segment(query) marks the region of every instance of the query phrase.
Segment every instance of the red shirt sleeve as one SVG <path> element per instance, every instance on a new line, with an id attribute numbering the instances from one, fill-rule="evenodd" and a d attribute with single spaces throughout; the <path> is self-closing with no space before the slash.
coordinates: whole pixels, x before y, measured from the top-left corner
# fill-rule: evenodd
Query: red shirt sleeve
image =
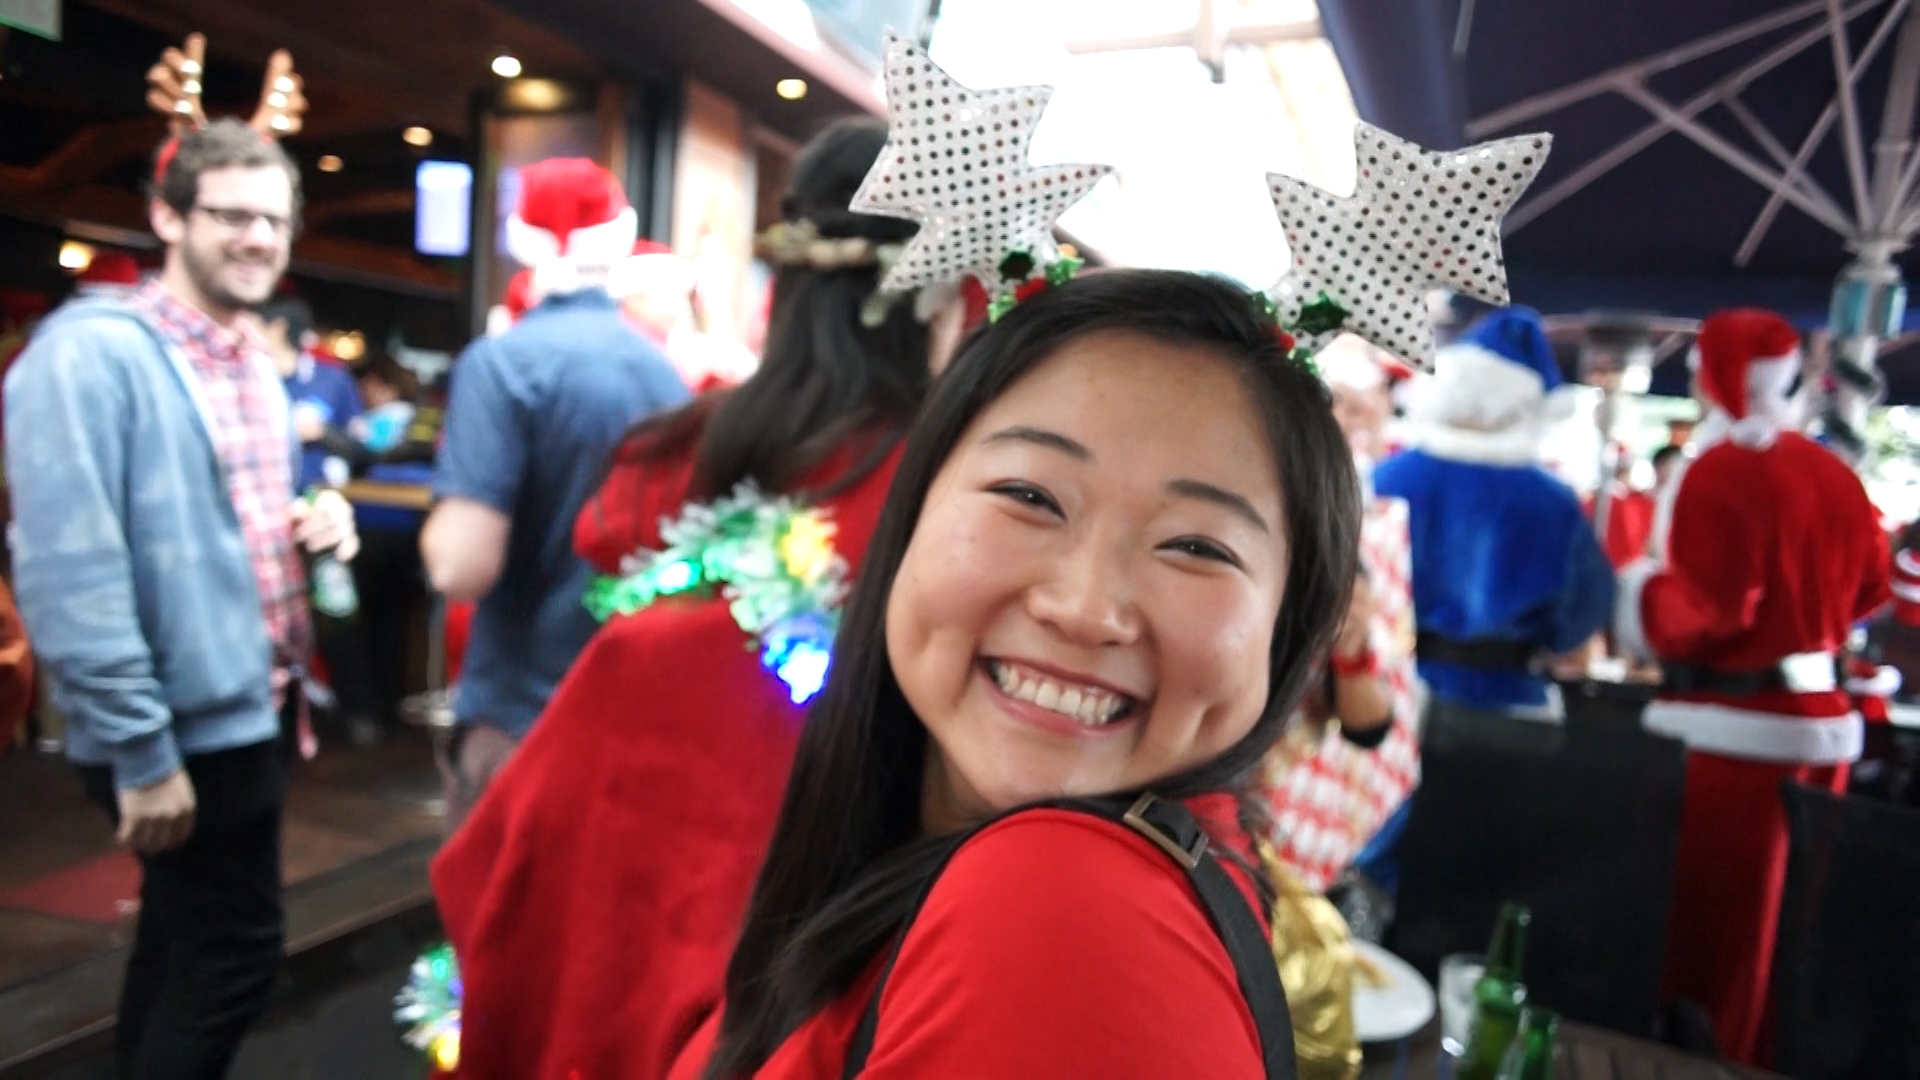
<path id="1" fill-rule="evenodd" d="M 690 454 L 655 461 L 615 460 L 598 490 L 588 499 L 575 521 L 574 550 L 599 573 L 618 574 L 623 560 L 642 548 L 657 548 L 660 544 L 659 530 L 661 518 L 677 513 L 686 501 L 694 459 Z"/>
<path id="2" fill-rule="evenodd" d="M 984 831 L 956 854 L 909 931 L 885 991 L 865 1080 L 1009 1080 L 1037 1077 L 1096 1077 L 1111 1080 L 1205 1077 L 1215 1080 L 1265 1077 L 1258 1034 L 1228 954 L 1185 874 L 1144 838 L 1117 824 L 1066 811 L 1034 811 Z"/>

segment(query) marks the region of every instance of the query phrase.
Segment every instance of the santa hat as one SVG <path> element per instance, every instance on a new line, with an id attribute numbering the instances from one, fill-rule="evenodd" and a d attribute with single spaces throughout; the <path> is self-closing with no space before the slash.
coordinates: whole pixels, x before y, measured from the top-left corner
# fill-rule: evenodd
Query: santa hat
<path id="1" fill-rule="evenodd" d="M 1785 318 L 1768 311 L 1757 309 L 1736 309 L 1711 314 L 1702 324 L 1687 362 L 1712 410 L 1725 415 L 1712 425 L 1724 428 L 1726 436 L 1737 445 L 1760 450 L 1772 444 L 1781 430 L 1793 427 L 1789 413 L 1788 390 L 1800 368 L 1799 334 Z"/>
<path id="2" fill-rule="evenodd" d="M 105 251 L 97 254 L 76 280 L 77 291 L 83 294 L 110 293 L 133 288 L 140 283 L 140 267 L 132 255 L 116 251 Z"/>
<path id="3" fill-rule="evenodd" d="M 512 328 L 537 302 L 537 295 L 534 290 L 533 270 L 520 270 L 509 282 L 501 302 L 491 307 L 487 314 L 485 333 L 487 337 L 499 337 Z"/>
<path id="4" fill-rule="evenodd" d="M 1460 337 L 1436 353 L 1433 374 L 1422 381 L 1409 406 L 1415 444 L 1439 456 L 1478 463 L 1515 465 L 1535 462 L 1549 425 L 1572 416 L 1572 398 L 1559 392 L 1563 384 L 1558 363 L 1537 311 L 1516 306 L 1495 310 L 1469 327 Z"/>
<path id="5" fill-rule="evenodd" d="M 635 241 L 631 254 L 614 267 L 608 289 L 616 298 L 644 294 L 688 296 L 694 291 L 697 278 L 696 268 L 692 260 L 675 253 L 670 246 L 645 238 Z"/>
<path id="6" fill-rule="evenodd" d="M 630 254 L 638 229 L 637 217 L 611 173 L 583 157 L 544 160 L 519 171 L 521 189 L 518 211 L 507 220 L 507 252 L 534 273 L 534 290 L 543 296 L 576 292 L 589 287 L 606 285 L 615 267 Z"/>

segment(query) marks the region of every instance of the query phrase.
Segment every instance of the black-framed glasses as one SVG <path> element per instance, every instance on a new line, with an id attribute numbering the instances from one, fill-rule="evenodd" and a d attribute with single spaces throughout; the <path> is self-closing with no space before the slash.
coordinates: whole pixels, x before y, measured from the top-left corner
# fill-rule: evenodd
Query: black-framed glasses
<path id="1" fill-rule="evenodd" d="M 237 232 L 244 232 L 250 229 L 255 221 L 264 221 L 276 236 L 292 236 L 299 223 L 292 217 L 273 214 L 241 208 L 211 206 L 196 204 L 192 209 L 205 214 L 224 228 Z"/>

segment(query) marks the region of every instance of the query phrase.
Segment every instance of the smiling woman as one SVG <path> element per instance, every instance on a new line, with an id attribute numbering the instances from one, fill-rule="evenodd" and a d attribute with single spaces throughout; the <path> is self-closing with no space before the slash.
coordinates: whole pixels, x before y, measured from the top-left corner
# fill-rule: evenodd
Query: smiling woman
<path id="1" fill-rule="evenodd" d="M 913 430 L 835 649 L 835 674 L 803 735 L 779 823 L 728 976 L 726 1009 L 693 1039 L 674 1079 L 1075 1075 L 1257 1077 L 1292 1059 L 1265 1037 L 1272 1008 L 1222 941 L 1184 874 L 1214 858 L 1042 800 L 1154 796 L 1185 805 L 1229 864 L 1242 917 L 1264 908 L 1234 799 L 1285 723 L 1327 645 L 1355 576 L 1359 499 L 1350 457 L 1318 378 L 1284 358 L 1273 321 L 1241 290 L 1217 279 L 1158 271 L 1118 271 L 1070 281 L 1027 300 L 963 347 Z"/>

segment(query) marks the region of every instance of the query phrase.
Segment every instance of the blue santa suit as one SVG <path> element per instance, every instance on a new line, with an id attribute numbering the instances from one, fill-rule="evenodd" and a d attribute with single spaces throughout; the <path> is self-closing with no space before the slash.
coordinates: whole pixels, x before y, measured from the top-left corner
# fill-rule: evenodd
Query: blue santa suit
<path id="1" fill-rule="evenodd" d="M 1534 313 L 1519 308 L 1497 311 L 1436 357 L 1436 370 L 1412 432 L 1412 448 L 1379 465 L 1372 478 L 1378 494 L 1408 501 L 1414 609 L 1421 636 L 1462 644 L 1513 643 L 1543 657 L 1576 649 L 1609 622 L 1614 599 L 1615 575 L 1574 492 L 1535 463 L 1550 410 L 1548 394 L 1560 385 L 1557 367 Z M 1526 715 L 1558 715 L 1558 699 L 1548 679 L 1521 666 L 1469 665 L 1422 657 L 1417 667 L 1435 700 L 1469 708 Z"/>

